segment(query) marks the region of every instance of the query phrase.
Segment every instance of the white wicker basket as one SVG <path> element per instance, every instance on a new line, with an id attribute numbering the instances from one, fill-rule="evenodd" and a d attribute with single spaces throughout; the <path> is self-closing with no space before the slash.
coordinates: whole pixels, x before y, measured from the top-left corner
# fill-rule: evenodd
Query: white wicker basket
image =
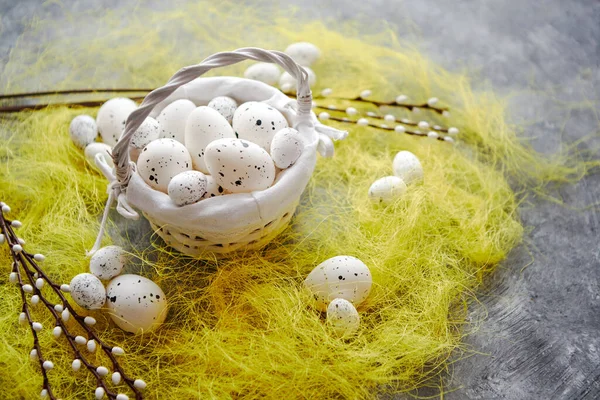
<path id="1" fill-rule="evenodd" d="M 244 48 L 229 52 L 218 53 L 205 59 L 202 63 L 181 69 L 164 86 L 149 93 L 138 109 L 131 114 L 127 121 L 123 135 L 112 151 L 117 176 L 108 173 L 105 166 L 103 171 L 112 182 L 109 186 L 110 195 L 108 209 L 113 199 L 119 199 L 117 209 L 124 217 L 137 218 L 137 214 L 130 206 L 140 209 L 157 233 L 172 247 L 184 253 L 195 256 L 207 253 L 227 253 L 242 249 L 258 248 L 265 245 L 283 230 L 292 218 L 301 196 L 314 170 L 317 152 L 330 157 L 333 153 L 332 139 L 343 139 L 347 133 L 320 124 L 312 111 L 312 95 L 308 84 L 306 71 L 284 53 L 253 48 Z M 279 173 L 273 186 L 265 190 L 249 193 L 229 194 L 206 199 L 199 202 L 181 207 L 176 206 L 165 193 L 154 190 L 135 172 L 135 164 L 129 160 L 129 143 L 133 134 L 147 116 L 157 116 L 165 106 L 176 100 L 184 98 L 191 100 L 198 106 L 205 105 L 215 96 L 231 96 L 240 103 L 248 101 L 262 101 L 281 111 L 293 127 L 298 130 L 304 139 L 305 147 L 298 161 L 291 167 Z M 291 99 L 280 91 L 261 82 L 231 77 L 197 78 L 208 70 L 236 63 L 247 59 L 276 63 L 297 79 L 297 100 Z"/>

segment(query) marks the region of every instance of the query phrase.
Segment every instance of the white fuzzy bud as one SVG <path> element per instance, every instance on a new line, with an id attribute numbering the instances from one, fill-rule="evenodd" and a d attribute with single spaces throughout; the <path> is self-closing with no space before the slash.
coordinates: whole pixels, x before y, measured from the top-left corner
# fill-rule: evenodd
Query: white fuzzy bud
<path id="1" fill-rule="evenodd" d="M 6 204 L 2 206 L 2 212 L 5 213 L 10 213 L 11 209 L 8 205 L 7 206 Z"/>
<path id="2" fill-rule="evenodd" d="M 18 243 L 22 246 L 26 244 L 26 241 L 25 240 L 21 238 L 17 238 Z"/>
<path id="3" fill-rule="evenodd" d="M 361 126 L 367 126 L 369 124 L 369 120 L 365 118 L 360 118 L 356 123 Z"/>
<path id="4" fill-rule="evenodd" d="M 61 314 L 61 319 L 62 317 L 63 322 L 67 322 L 68 321 L 70 317 L 70 313 L 68 309 L 64 309 Z"/>
<path id="5" fill-rule="evenodd" d="M 319 105 L 314 101 L 312 101 L 312 106 L 311 104 L 312 108 L 315 108 Z"/>
<path id="6" fill-rule="evenodd" d="M 89 326 L 92 326 L 96 324 L 96 319 L 90 316 L 86 316 L 84 319 L 84 323 Z"/>
<path id="7" fill-rule="evenodd" d="M 429 123 L 425 121 L 421 121 L 418 123 L 418 127 L 423 130 L 425 130 L 429 129 Z"/>
<path id="8" fill-rule="evenodd" d="M 439 99 L 435 97 L 431 97 L 433 98 L 428 99 L 427 104 L 431 107 L 438 103 Z"/>
<path id="9" fill-rule="evenodd" d="M 61 304 L 57 304 L 54 306 L 54 310 L 59 313 L 62 313 L 63 310 L 63 306 Z"/>
<path id="10" fill-rule="evenodd" d="M 319 119 L 324 120 L 328 120 L 330 118 L 330 114 L 326 112 L 321 112 L 318 116 Z"/>
<path id="11" fill-rule="evenodd" d="M 454 143 L 454 139 L 453 138 L 449 136 L 445 136 L 444 139 L 444 141 L 451 143 Z"/>
<path id="12" fill-rule="evenodd" d="M 333 90 L 330 88 L 326 88 L 322 90 L 321 93 L 322 96 L 328 96 L 332 94 Z"/>
<path id="13" fill-rule="evenodd" d="M 60 337 L 60 336 L 62 332 L 62 328 L 60 326 L 56 326 L 53 330 L 53 336 L 56 338 Z"/>
<path id="14" fill-rule="evenodd" d="M 40 262 L 45 260 L 45 256 L 41 254 L 34 254 L 33 258 L 35 259 L 33 260 Z"/>
<path id="15" fill-rule="evenodd" d="M 390 122 L 395 122 L 396 119 L 395 116 L 391 115 L 392 114 L 388 114 L 384 116 L 384 120 Z"/>
<path id="16" fill-rule="evenodd" d="M 328 104 L 327 109 L 332 110 L 337 110 L 337 107 L 334 105 L 329 105 Z"/>
<path id="17" fill-rule="evenodd" d="M 31 360 L 34 361 L 38 359 L 38 354 L 37 349 L 33 349 L 30 351 L 30 355 L 29 355 Z"/>
<path id="18" fill-rule="evenodd" d="M 126 395 L 121 393 L 116 396 L 115 400 L 129 400 L 129 397 Z"/>
<path id="19" fill-rule="evenodd" d="M 441 126 L 437 125 L 433 125 L 433 129 L 437 130 L 441 130 L 442 129 Z"/>
<path id="20" fill-rule="evenodd" d="M 14 284 L 15 283 L 18 281 L 18 276 L 16 272 L 11 272 L 9 275 L 9 282 Z"/>
<path id="21" fill-rule="evenodd" d="M 134 387 L 138 388 L 139 389 L 145 389 L 147 385 L 144 381 L 140 379 L 136 379 L 134 382 Z"/>
<path id="22" fill-rule="evenodd" d="M 81 366 L 81 360 L 77 359 L 74 359 L 72 363 L 72 369 L 76 372 L 80 370 Z"/>
<path id="23" fill-rule="evenodd" d="M 430 138 L 435 139 L 439 138 L 439 134 L 433 131 L 429 131 L 427 135 Z"/>
<path id="24" fill-rule="evenodd" d="M 95 397 L 97 400 L 101 400 L 105 395 L 105 389 L 101 387 L 97 387 L 95 390 Z"/>
<path id="25" fill-rule="evenodd" d="M 394 128 L 395 132 L 400 133 L 404 133 L 406 129 L 405 128 L 405 127 L 401 125 L 398 125 Z"/>
<path id="26" fill-rule="evenodd" d="M 371 90 L 362 90 L 359 96 L 361 99 L 365 99 L 371 96 L 372 93 Z"/>
<path id="27" fill-rule="evenodd" d="M 23 325 L 27 322 L 27 317 L 25 313 L 23 312 L 22 311 L 19 315 L 19 322 L 22 326 Z"/>
<path id="28" fill-rule="evenodd" d="M 460 132 L 459 131 L 456 127 L 451 127 L 448 129 L 448 133 L 451 135 L 456 135 Z"/>
<path id="29" fill-rule="evenodd" d="M 45 282 L 44 281 L 42 278 L 37 278 L 36 282 L 35 284 L 38 289 L 42 289 L 42 286 L 43 288 Z"/>
<path id="30" fill-rule="evenodd" d="M 13 252 L 18 253 L 20 253 L 23 249 L 23 247 L 21 245 L 17 244 L 18 245 L 13 245 L 12 248 Z"/>
<path id="31" fill-rule="evenodd" d="M 40 393 L 40 397 L 42 398 L 46 398 L 48 397 L 48 393 L 47 389 L 43 389 Z"/>
<path id="32" fill-rule="evenodd" d="M 381 124 L 380 127 L 386 129 L 388 128 L 388 125 L 384 124 Z"/>
<path id="33" fill-rule="evenodd" d="M 74 340 L 76 344 L 82 345 L 87 343 L 87 339 L 84 337 L 79 335 L 75 337 Z"/>
<path id="34" fill-rule="evenodd" d="M 118 372 L 114 372 L 111 377 L 112 382 L 114 385 L 118 385 L 121 381 L 121 374 Z"/>
<path id="35" fill-rule="evenodd" d="M 450 112 L 445 110 L 442 112 L 442 116 L 446 117 L 447 118 L 451 116 Z"/>
<path id="36" fill-rule="evenodd" d="M 369 112 L 366 113 L 367 116 L 372 117 L 376 117 L 377 115 L 377 113 L 369 111 Z"/>
<path id="37" fill-rule="evenodd" d="M 21 286 L 23 287 L 22 288 L 24 292 L 28 293 L 32 293 L 33 291 L 33 287 L 29 284 L 25 284 Z"/>
<path id="38" fill-rule="evenodd" d="M 405 124 L 410 124 L 411 122 L 411 120 L 409 119 L 404 118 L 400 120 L 402 121 L 401 122 Z"/>
<path id="39" fill-rule="evenodd" d="M 67 284 L 61 284 L 60 289 L 62 292 L 66 292 L 66 293 L 70 292 L 70 286 Z"/>
<path id="40" fill-rule="evenodd" d="M 342 117 L 342 121 L 348 122 L 352 121 L 350 119 L 346 117 Z"/>
<path id="41" fill-rule="evenodd" d="M 41 298 L 37 295 L 33 295 L 31 298 L 31 301 L 32 305 L 37 305 L 39 303 L 40 299 Z"/>
<path id="42" fill-rule="evenodd" d="M 87 349 L 90 353 L 94 353 L 96 350 L 97 346 L 95 340 L 92 339 L 87 342 Z"/>
<path id="43" fill-rule="evenodd" d="M 5 238 L 4 234 L 0 234 L 0 244 L 4 244 L 5 240 Z"/>
<path id="44" fill-rule="evenodd" d="M 33 278 L 36 279 L 39 277 L 38 271 L 37 273 L 36 271 L 33 275 Z"/>
<path id="45" fill-rule="evenodd" d="M 108 375 L 109 371 L 106 367 L 102 366 L 100 366 L 96 368 L 96 372 L 102 377 Z"/>
<path id="46" fill-rule="evenodd" d="M 14 228 L 21 228 L 23 226 L 22 222 L 21 222 L 17 220 L 14 220 L 11 222 L 11 226 Z"/>
<path id="47" fill-rule="evenodd" d="M 111 353 L 115 355 L 122 355 L 124 354 L 124 350 L 120 347 L 114 347 L 111 349 Z"/>
<path id="48" fill-rule="evenodd" d="M 420 108 L 416 107 L 413 107 L 411 111 L 416 114 L 419 113 L 420 113 L 421 109 L 420 111 Z"/>
<path id="49" fill-rule="evenodd" d="M 347 115 L 351 115 L 349 116 L 356 115 L 357 113 L 357 112 L 356 108 L 352 107 L 348 107 L 345 111 Z"/>
<path id="50" fill-rule="evenodd" d="M 400 104 L 406 101 L 409 98 L 405 95 L 398 95 L 395 100 L 397 104 Z"/>
<path id="51" fill-rule="evenodd" d="M 49 362 L 48 360 L 43 362 L 43 368 L 46 370 L 51 370 L 54 366 L 54 365 L 50 360 Z"/>

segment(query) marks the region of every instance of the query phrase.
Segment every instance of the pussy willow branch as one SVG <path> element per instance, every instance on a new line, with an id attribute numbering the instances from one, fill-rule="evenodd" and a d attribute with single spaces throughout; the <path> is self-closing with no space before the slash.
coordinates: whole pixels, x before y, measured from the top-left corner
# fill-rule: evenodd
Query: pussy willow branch
<path id="1" fill-rule="evenodd" d="M 27 105 L 0 106 L 0 113 L 9 113 L 18 112 L 26 110 L 39 110 L 47 108 L 51 106 L 84 107 L 95 107 L 103 105 L 107 100 L 103 100 L 99 101 L 72 102 L 50 103 L 43 103 Z M 132 100 L 136 101 L 140 101 L 144 99 L 144 97 L 128 97 Z"/>
<path id="2" fill-rule="evenodd" d="M 357 125 L 357 122 L 346 118 L 347 119 L 336 117 L 331 116 L 327 119 L 343 123 L 347 123 Z M 371 127 L 388 131 L 395 131 L 395 127 L 377 125 L 375 124 L 369 123 L 365 126 L 369 126 Z M 406 130 L 401 133 L 403 134 L 407 134 L 416 136 L 427 137 L 427 133 Z M 447 137 L 440 136 L 436 138 L 436 140 L 445 141 L 449 141 L 449 139 L 444 139 Z"/>
<path id="3" fill-rule="evenodd" d="M 92 375 L 96 378 L 97 386 L 102 387 L 109 399 L 116 399 L 118 394 L 108 388 L 104 379 L 97 371 L 97 366 L 91 363 L 79 349 L 75 340 L 75 336 L 68 329 L 65 322 L 55 309 L 53 304 L 47 299 L 36 285 L 35 279 L 40 276 L 59 298 L 64 309 L 68 311 L 82 329 L 86 331 L 89 340 L 94 340 L 111 361 L 114 372 L 119 372 L 122 379 L 133 392 L 137 400 L 141 400 L 143 396 L 139 389 L 134 384 L 135 380 L 129 377 L 121 367 L 112 351 L 113 347 L 108 345 L 98 337 L 96 333 L 85 322 L 85 317 L 78 314 L 62 293 L 61 286 L 53 282 L 36 262 L 33 254 L 28 253 L 24 250 L 17 252 L 13 251 L 13 246 L 18 245 L 19 241 L 11 225 L 12 221 L 5 218 L 4 214 L 0 209 L 0 230 L 4 235 L 6 241 L 10 248 L 11 256 L 13 260 L 13 272 L 16 272 L 23 303 L 23 310 L 25 314 L 34 338 L 34 347 L 37 352 L 44 381 L 43 386 L 51 400 L 56 400 L 50 386 L 46 370 L 43 366 L 44 361 L 38 339 L 37 333 L 33 328 L 33 323 L 23 285 L 25 284 L 19 266 L 21 266 L 33 289 L 33 294 L 37 295 L 55 319 L 55 325 L 60 327 L 74 353 L 75 358 L 80 360 Z M 30 269 L 27 265 L 31 265 L 35 272 Z"/>
<path id="4" fill-rule="evenodd" d="M 102 88 L 98 89 L 78 89 L 66 90 L 50 91 L 30 92 L 20 93 L 4 94 L 0 94 L 0 100 L 16 98 L 39 97 L 37 96 L 56 95 L 83 94 L 90 93 L 120 93 L 143 92 L 149 92 L 155 89 L 135 88 L 117 88 L 111 89 Z"/>
<path id="5" fill-rule="evenodd" d="M 448 108 L 431 106 L 427 103 L 420 104 L 400 103 L 394 102 L 396 101 L 386 102 L 378 101 L 366 99 L 359 96 L 355 98 L 348 98 L 329 96 L 315 96 L 314 99 L 317 100 L 329 99 L 343 101 L 352 101 L 365 103 L 374 105 L 378 107 L 384 106 L 405 108 L 411 111 L 416 108 L 423 109 L 427 109 L 431 111 L 435 112 L 442 115 L 444 111 L 448 111 Z"/>

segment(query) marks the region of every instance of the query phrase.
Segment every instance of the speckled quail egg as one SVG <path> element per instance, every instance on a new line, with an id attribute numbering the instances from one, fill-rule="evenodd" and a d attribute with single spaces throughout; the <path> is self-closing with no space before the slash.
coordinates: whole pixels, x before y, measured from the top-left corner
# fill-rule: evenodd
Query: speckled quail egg
<path id="1" fill-rule="evenodd" d="M 160 125 L 157 120 L 151 117 L 147 117 L 142 123 L 136 130 L 133 135 L 130 142 L 129 148 L 130 152 L 130 156 L 133 161 L 136 161 L 142 149 L 151 142 L 159 138 L 160 129 Z"/>
<path id="2" fill-rule="evenodd" d="M 232 122 L 233 116 L 238 106 L 237 102 L 233 98 L 226 96 L 220 96 L 214 98 L 208 103 L 208 107 L 212 108 L 219 112 L 228 122 L 230 125 Z"/>
<path id="3" fill-rule="evenodd" d="M 202 172 L 196 171 L 185 171 L 172 178 L 168 186 L 168 194 L 172 201 L 178 206 L 182 206 L 195 203 L 199 201 L 203 197 L 206 192 L 206 187 L 207 181 L 206 177 Z"/>
<path id="4" fill-rule="evenodd" d="M 102 138 L 103 142 L 112 147 L 117 143 L 125 127 L 127 119 L 132 112 L 137 109 L 137 105 L 133 100 L 126 98 L 113 98 L 104 103 L 100 108 L 97 115 L 96 120 L 98 130 Z"/>
<path id="5" fill-rule="evenodd" d="M 273 137 L 270 148 L 270 154 L 276 166 L 281 169 L 288 168 L 296 162 L 302 153 L 304 146 L 303 140 L 298 131 L 292 128 L 285 128 L 278 131 Z"/>
<path id="6" fill-rule="evenodd" d="M 244 74 L 244 78 L 260 81 L 265 83 L 269 85 L 274 85 L 278 82 L 281 72 L 278 66 L 274 64 L 270 63 L 256 63 L 247 68 Z"/>
<path id="7" fill-rule="evenodd" d="M 82 273 L 73 277 L 69 285 L 71 297 L 80 306 L 86 309 L 93 310 L 102 308 L 104 306 L 106 299 L 106 291 L 102 283 L 98 277 L 90 273 Z"/>
<path id="8" fill-rule="evenodd" d="M 147 184 L 154 188 L 167 194 L 169 183 L 173 177 L 182 172 L 190 170 L 192 165 L 190 154 L 184 145 L 173 139 L 165 139 L 153 140 L 143 149 L 139 156 L 137 163 L 137 171 Z"/>
<path id="9" fill-rule="evenodd" d="M 198 170 L 204 173 L 209 173 L 205 161 L 205 150 L 207 145 L 212 141 L 223 138 L 236 138 L 233 129 L 224 117 L 219 112 L 212 108 L 206 106 L 202 106 L 195 109 L 189 116 L 185 128 L 185 143 L 191 155 L 194 169 Z"/>
<path id="10" fill-rule="evenodd" d="M 358 330 L 360 322 L 360 317 L 354 305 L 346 299 L 340 298 L 336 298 L 328 305 L 327 310 L 326 321 L 336 334 L 342 337 L 351 335 Z"/>
<path id="11" fill-rule="evenodd" d="M 130 274 L 125 274 L 117 277 L 110 281 L 106 290 L 107 306 L 109 314 L 114 323 L 125 331 L 135 333 L 147 333 L 159 327 L 165 319 L 167 315 L 167 302 L 165 294 L 159 286 L 151 280 L 138 275 Z"/>
<path id="12" fill-rule="evenodd" d="M 256 144 L 246 140 L 226 138 L 211 142 L 206 148 L 205 157 L 206 164 L 209 171 L 219 185 L 229 192 L 234 193 L 240 193 L 266 189 L 273 184 L 275 177 L 275 166 L 271 157 L 265 150 Z"/>
<path id="13" fill-rule="evenodd" d="M 110 280 L 121 273 L 125 265 L 127 258 L 125 251 L 119 246 L 110 245 L 100 249 L 93 254 L 90 260 L 90 272 L 102 280 Z"/>
<path id="14" fill-rule="evenodd" d="M 181 99 L 173 102 L 163 109 L 157 118 L 160 128 L 159 138 L 168 138 L 177 140 L 181 143 L 185 143 L 185 130 L 186 122 L 190 114 L 196 109 L 196 105 L 192 101 L 185 99 Z"/>
<path id="15" fill-rule="evenodd" d="M 356 307 L 368 297 L 372 284 L 372 276 L 367 266 L 360 260 L 351 256 L 337 256 L 321 262 L 307 277 L 304 282 L 305 287 L 311 291 L 315 300 L 316 307 L 321 311 L 325 311 L 329 303 L 336 298 L 342 298 L 352 302 Z"/>
<path id="16" fill-rule="evenodd" d="M 311 65 L 319 59 L 321 53 L 318 47 L 311 43 L 305 42 L 298 42 L 290 45 L 283 51 L 287 54 L 299 64 L 307 67 Z"/>
<path id="17" fill-rule="evenodd" d="M 265 103 L 252 101 L 245 103 L 238 107 L 233 118 L 233 129 L 237 138 L 250 141 L 260 146 L 264 149 L 270 151 L 271 142 L 276 132 L 284 128 L 288 127 L 288 122 L 280 111 Z"/>
<path id="18" fill-rule="evenodd" d="M 287 72 L 284 72 L 281 76 L 279 80 L 279 86 L 282 91 L 286 92 L 295 91 L 297 88 L 297 80 L 293 77 Z M 316 75 L 313 70 L 305 66 L 304 68 L 308 74 L 308 79 L 309 87 L 313 87 L 316 83 L 317 79 Z"/>
<path id="19" fill-rule="evenodd" d="M 374 202 L 386 204 L 392 203 L 396 199 L 402 196 L 407 191 L 407 186 L 402 179 L 396 176 L 388 176 L 376 180 L 370 187 L 368 193 L 370 199 Z"/>
<path id="20" fill-rule="evenodd" d="M 418 158 L 412 153 L 408 151 L 401 151 L 395 155 L 393 162 L 393 167 L 394 175 L 400 178 L 408 185 L 412 183 L 418 183 L 423 180 L 424 174 L 422 166 Z"/>
<path id="21" fill-rule="evenodd" d="M 96 140 L 98 133 L 98 128 L 95 119 L 88 115 L 79 115 L 72 120 L 69 127 L 70 136 L 75 145 L 83 150 L 88 145 Z"/>
<path id="22" fill-rule="evenodd" d="M 112 156 L 112 150 L 110 146 L 104 143 L 97 142 L 93 142 L 86 146 L 84 153 L 85 157 L 87 161 L 92 167 L 97 168 L 95 160 L 97 154 L 102 154 L 107 163 L 110 167 L 114 167 Z"/>

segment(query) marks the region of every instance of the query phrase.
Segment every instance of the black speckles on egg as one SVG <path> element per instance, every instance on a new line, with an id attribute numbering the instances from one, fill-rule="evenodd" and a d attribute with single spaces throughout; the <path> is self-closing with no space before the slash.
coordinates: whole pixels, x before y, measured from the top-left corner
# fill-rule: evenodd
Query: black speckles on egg
<path id="1" fill-rule="evenodd" d="M 102 307 L 106 300 L 106 291 L 101 281 L 94 275 L 90 273 L 84 273 L 75 276 L 70 283 L 71 296 L 76 303 L 82 307 L 88 309 L 98 309 Z"/>
<path id="2" fill-rule="evenodd" d="M 191 165 L 191 158 L 184 145 L 172 139 L 158 139 L 147 145 L 143 153 L 145 157 L 140 157 L 137 164 L 138 172 L 149 186 L 166 193 L 170 180 L 176 175 L 189 169 L 189 165 Z"/>
<path id="3" fill-rule="evenodd" d="M 248 102 L 237 109 L 232 122 L 236 136 L 241 139 L 245 139 L 257 144 L 268 151 L 270 147 L 270 143 L 275 132 L 289 125 L 286 120 L 279 111 L 261 102 Z"/>

